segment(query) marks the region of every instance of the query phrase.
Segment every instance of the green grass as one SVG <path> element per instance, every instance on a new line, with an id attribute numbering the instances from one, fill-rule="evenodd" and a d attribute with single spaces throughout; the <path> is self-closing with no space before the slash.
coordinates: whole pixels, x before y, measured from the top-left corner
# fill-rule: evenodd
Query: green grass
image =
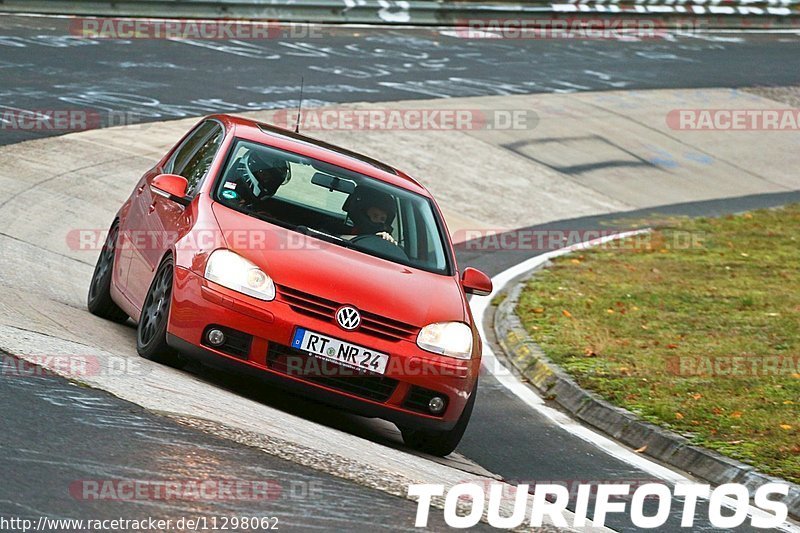
<path id="1" fill-rule="evenodd" d="M 800 328 L 800 205 L 778 210 L 765 210 L 717 219 L 673 220 L 646 238 L 565 256 L 530 279 L 516 310 L 527 330 L 553 361 L 570 373 L 582 386 L 650 421 L 689 437 L 691 441 L 747 463 L 767 473 L 800 483 Z"/>

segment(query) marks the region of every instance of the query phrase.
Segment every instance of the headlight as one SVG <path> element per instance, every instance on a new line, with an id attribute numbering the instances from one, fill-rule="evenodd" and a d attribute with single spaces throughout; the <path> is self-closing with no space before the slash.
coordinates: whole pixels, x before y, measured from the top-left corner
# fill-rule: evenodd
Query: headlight
<path id="1" fill-rule="evenodd" d="M 250 261 L 229 250 L 221 249 L 213 252 L 206 263 L 205 278 L 235 291 L 266 301 L 273 300 L 276 294 L 273 280 L 265 273 Z"/>
<path id="2" fill-rule="evenodd" d="M 430 324 L 421 329 L 417 339 L 418 346 L 424 350 L 443 355 L 460 359 L 470 359 L 472 354 L 472 331 L 465 323 L 459 322 L 443 322 Z"/>

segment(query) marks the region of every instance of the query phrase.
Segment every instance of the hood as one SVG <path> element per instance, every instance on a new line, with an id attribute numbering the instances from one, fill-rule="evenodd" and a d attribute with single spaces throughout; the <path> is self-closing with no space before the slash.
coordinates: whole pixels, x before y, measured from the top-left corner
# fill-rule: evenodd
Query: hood
<path id="1" fill-rule="evenodd" d="M 275 281 L 280 294 L 280 285 L 340 303 L 352 305 L 359 309 L 420 327 L 433 322 L 466 320 L 466 304 L 455 276 L 437 274 L 409 267 L 292 231 L 252 217 L 214 202 L 212 209 L 229 248 L 259 266 Z"/>

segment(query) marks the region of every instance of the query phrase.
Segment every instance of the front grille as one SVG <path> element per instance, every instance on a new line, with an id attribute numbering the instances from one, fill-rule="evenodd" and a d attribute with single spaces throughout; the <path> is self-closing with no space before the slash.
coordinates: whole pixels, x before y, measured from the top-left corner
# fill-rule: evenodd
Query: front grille
<path id="1" fill-rule="evenodd" d="M 442 416 L 447 410 L 448 398 L 445 394 L 435 391 L 416 386 L 412 386 L 409 391 L 403 404 L 403 408 L 435 416 Z M 437 415 L 432 414 L 428 406 L 430 401 L 434 396 L 438 396 L 444 399 L 445 403 L 444 409 Z"/>
<path id="2" fill-rule="evenodd" d="M 330 322 L 335 322 L 335 314 L 337 309 L 343 305 L 332 300 L 321 298 L 311 294 L 284 286 L 278 286 L 282 299 L 296 312 Z M 359 329 L 372 335 L 394 341 L 405 339 L 414 339 L 418 331 L 417 327 L 392 319 L 387 318 L 377 314 L 359 310 L 362 319 Z"/>
<path id="3" fill-rule="evenodd" d="M 310 356 L 304 352 L 278 343 L 269 343 L 267 362 L 269 368 L 278 372 L 368 399 L 379 402 L 385 402 L 390 398 L 398 385 L 398 381 L 384 376 L 376 375 L 365 375 L 356 370 Z"/>

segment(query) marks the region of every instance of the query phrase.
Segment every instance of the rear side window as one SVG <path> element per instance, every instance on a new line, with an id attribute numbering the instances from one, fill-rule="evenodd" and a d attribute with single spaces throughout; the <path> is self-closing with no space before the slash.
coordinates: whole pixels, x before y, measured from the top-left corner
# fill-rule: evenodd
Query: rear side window
<path id="1" fill-rule="evenodd" d="M 217 125 L 215 130 L 212 131 L 189 160 L 184 168 L 178 173 L 188 180 L 187 196 L 193 197 L 198 191 L 222 143 L 223 135 L 223 131 L 221 127 Z"/>
<path id="2" fill-rule="evenodd" d="M 171 157 L 165 167 L 165 171 L 171 173 L 177 173 L 186 166 L 187 162 L 198 146 L 199 142 L 213 130 L 215 123 L 209 121 L 205 121 L 193 130 Z"/>
<path id="3" fill-rule="evenodd" d="M 222 143 L 224 135 L 223 128 L 217 123 L 210 120 L 200 125 L 185 141 L 177 151 L 167 166 L 167 171 L 185 177 L 188 182 L 187 195 L 191 197 L 197 193 Z"/>

